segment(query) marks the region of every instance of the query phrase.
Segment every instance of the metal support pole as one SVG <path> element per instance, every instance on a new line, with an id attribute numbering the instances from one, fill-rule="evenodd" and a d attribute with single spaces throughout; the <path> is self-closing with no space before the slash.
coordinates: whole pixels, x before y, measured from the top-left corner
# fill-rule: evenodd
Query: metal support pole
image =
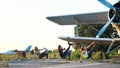
<path id="1" fill-rule="evenodd" d="M 76 30 L 75 28 L 76 32 L 75 36 L 78 37 L 79 35 L 78 28 L 79 30 L 78 25 L 78 21 L 74 16 L 74 19 L 76 22 L 75 21 L 76 25 Z"/>
<path id="2" fill-rule="evenodd" d="M 74 36 L 78 37 L 78 32 L 79 34 L 78 29 L 78 24 L 76 22 L 76 35 Z"/>
<path id="3" fill-rule="evenodd" d="M 108 48 L 107 52 L 105 53 L 108 54 L 110 52 L 110 48 L 111 49 L 114 42 L 115 41 L 112 41 Z"/>
<path id="4" fill-rule="evenodd" d="M 108 53 L 106 54 L 113 53 L 111 52 L 115 51 L 120 48 L 120 46 L 116 47 L 116 48 L 112 50 Z"/>

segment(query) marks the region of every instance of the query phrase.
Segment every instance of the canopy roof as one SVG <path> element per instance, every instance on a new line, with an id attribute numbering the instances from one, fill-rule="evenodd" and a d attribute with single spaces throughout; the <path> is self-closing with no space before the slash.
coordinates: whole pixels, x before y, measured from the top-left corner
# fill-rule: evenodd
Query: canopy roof
<path id="1" fill-rule="evenodd" d="M 107 12 L 96 12 L 98 13 L 94 13 L 80 14 L 67 15 L 59 16 L 51 16 L 47 17 L 47 19 L 61 25 L 75 25 L 77 21 L 78 24 L 104 24 L 108 21 Z"/>

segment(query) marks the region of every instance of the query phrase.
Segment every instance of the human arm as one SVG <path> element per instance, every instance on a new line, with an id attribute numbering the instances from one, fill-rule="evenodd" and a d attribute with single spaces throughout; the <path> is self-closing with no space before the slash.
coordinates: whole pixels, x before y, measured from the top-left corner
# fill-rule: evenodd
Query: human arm
<path id="1" fill-rule="evenodd" d="M 90 43 L 86 48 L 88 49 L 89 48 L 94 44 L 96 43 L 94 42 Z"/>
<path id="2" fill-rule="evenodd" d="M 38 50 L 41 51 L 45 49 L 46 48 L 43 48 L 41 49 Z"/>

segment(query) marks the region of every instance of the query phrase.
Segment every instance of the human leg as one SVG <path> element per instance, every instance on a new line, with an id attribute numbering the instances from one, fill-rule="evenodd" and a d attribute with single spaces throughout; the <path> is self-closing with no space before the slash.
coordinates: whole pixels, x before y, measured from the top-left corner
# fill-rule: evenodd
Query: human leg
<path id="1" fill-rule="evenodd" d="M 46 56 L 47 60 L 48 58 L 48 52 L 45 51 L 39 55 L 40 60 L 41 59 Z"/>
<path id="2" fill-rule="evenodd" d="M 68 57 L 70 61 L 70 57 L 71 51 L 68 51 L 64 54 L 63 59 L 64 59 Z"/>
<path id="3" fill-rule="evenodd" d="M 92 57 L 92 53 L 94 50 L 94 48 L 93 48 L 89 51 L 88 52 L 88 58 L 91 58 Z"/>
<path id="4" fill-rule="evenodd" d="M 69 51 L 70 48 L 72 44 L 71 45 L 68 41 L 69 46 L 64 53 L 65 56 Z"/>
<path id="5" fill-rule="evenodd" d="M 73 45 L 68 42 L 69 46 L 64 53 L 63 56 L 64 59 L 68 56 L 70 60 L 70 55 L 71 51 L 68 50 L 70 50 L 70 46 Z"/>

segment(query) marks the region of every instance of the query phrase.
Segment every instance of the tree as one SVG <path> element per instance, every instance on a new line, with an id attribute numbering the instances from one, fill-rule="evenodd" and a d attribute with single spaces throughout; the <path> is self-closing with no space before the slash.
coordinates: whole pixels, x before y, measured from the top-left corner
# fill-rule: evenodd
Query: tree
<path id="1" fill-rule="evenodd" d="M 104 25 L 105 24 L 93 24 L 89 25 L 83 24 L 79 24 L 78 27 L 78 34 L 79 32 L 78 36 L 85 37 L 96 37 L 97 34 Z M 111 26 L 111 24 L 105 31 L 102 35 L 101 37 L 104 38 L 111 38 L 111 33 L 112 35 L 113 30 Z M 76 42 L 74 48 L 76 49 L 81 48 L 79 47 L 84 44 Z M 103 51 L 107 50 L 107 46 L 108 48 L 107 44 L 104 48 L 102 44 L 102 46 L 100 45 L 102 47 L 97 46 L 99 47 L 96 49 L 100 50 L 104 50 Z M 75 35 L 76 33 L 76 26 L 75 29 L 74 28 L 75 31 Z M 76 45 L 77 45 L 77 46 L 76 47 Z"/>

